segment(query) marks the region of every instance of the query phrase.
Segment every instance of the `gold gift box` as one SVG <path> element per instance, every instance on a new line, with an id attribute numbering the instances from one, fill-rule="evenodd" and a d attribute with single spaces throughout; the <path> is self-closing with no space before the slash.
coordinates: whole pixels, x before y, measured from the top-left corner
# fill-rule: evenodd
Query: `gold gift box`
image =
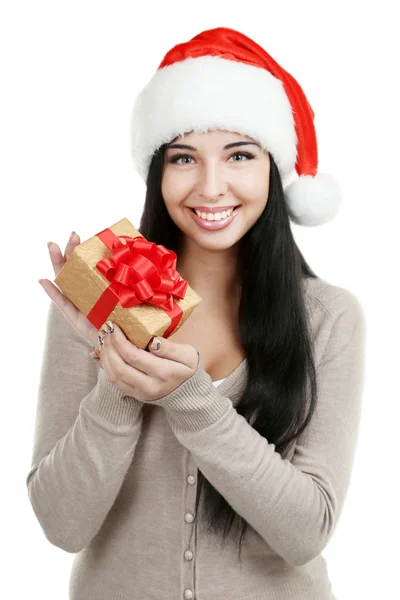
<path id="1" fill-rule="evenodd" d="M 105 244 L 96 235 L 76 246 L 54 281 L 65 296 L 86 316 L 88 315 L 102 294 L 111 284 L 95 266 L 99 261 L 106 258 L 114 259 L 113 254 Z M 142 349 L 146 349 L 149 342 L 154 336 L 163 336 L 171 324 L 171 318 L 164 309 L 149 303 L 142 303 L 133 307 L 123 308 L 119 302 L 103 322 L 108 319 L 117 324 L 132 343 Z M 182 316 L 173 333 L 177 331 L 203 299 L 188 285 L 183 299 L 173 297 L 174 302 L 182 309 Z M 128 219 L 124 218 L 108 228 L 117 236 L 144 237 L 133 226 Z"/>

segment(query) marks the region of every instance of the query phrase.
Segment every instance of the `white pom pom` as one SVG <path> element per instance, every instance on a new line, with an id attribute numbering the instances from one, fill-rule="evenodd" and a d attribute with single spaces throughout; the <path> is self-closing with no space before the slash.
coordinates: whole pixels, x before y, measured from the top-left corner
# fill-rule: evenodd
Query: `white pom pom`
<path id="1" fill-rule="evenodd" d="M 341 207 L 342 202 L 340 186 L 335 178 L 328 174 L 317 173 L 314 177 L 309 175 L 302 175 L 284 190 L 285 198 L 291 220 L 299 225 L 308 226 L 315 226 L 324 224 L 332 220 L 338 213 Z"/>

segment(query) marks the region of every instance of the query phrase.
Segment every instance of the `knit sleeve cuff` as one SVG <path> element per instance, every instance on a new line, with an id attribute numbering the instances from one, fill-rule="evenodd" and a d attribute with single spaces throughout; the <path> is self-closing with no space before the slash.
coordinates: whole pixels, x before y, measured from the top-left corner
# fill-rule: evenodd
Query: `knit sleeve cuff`
<path id="1" fill-rule="evenodd" d="M 119 426 L 133 424 L 136 422 L 141 414 L 143 403 L 133 397 L 129 396 L 108 380 L 106 373 L 101 367 L 99 370 L 97 384 L 90 394 L 82 401 L 82 405 L 86 408 L 112 423 Z"/>
<path id="2" fill-rule="evenodd" d="M 172 392 L 165 396 L 151 402 L 152 404 L 164 407 L 170 424 L 173 429 L 185 432 L 195 432 L 200 431 L 215 422 L 222 417 L 233 404 L 229 398 L 221 396 L 215 387 L 209 374 L 204 370 L 201 355 L 199 352 L 199 360 L 197 369 L 191 377 Z"/>

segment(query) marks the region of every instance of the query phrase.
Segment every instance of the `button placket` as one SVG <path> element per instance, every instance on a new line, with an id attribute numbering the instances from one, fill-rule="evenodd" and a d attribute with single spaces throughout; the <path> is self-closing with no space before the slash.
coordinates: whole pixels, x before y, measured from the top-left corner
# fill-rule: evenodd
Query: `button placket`
<path id="1" fill-rule="evenodd" d="M 183 557 L 184 561 L 183 572 L 183 581 L 184 587 L 183 596 L 185 600 L 194 600 L 195 596 L 194 567 L 195 569 L 194 552 L 191 543 L 195 530 L 195 508 L 197 489 L 197 467 L 194 462 L 189 451 L 187 451 L 186 472 L 187 474 L 185 478 L 186 482 L 184 498 L 184 507 L 185 505 L 184 520 L 185 524 L 184 529 L 184 548 Z"/>

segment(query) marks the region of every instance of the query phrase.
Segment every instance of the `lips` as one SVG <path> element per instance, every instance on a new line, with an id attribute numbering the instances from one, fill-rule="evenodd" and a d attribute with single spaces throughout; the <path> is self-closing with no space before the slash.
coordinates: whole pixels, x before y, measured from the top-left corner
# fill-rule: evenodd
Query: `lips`
<path id="1" fill-rule="evenodd" d="M 218 231 L 226 228 L 236 217 L 240 209 L 241 205 L 238 205 L 232 212 L 230 216 L 216 220 L 210 220 L 199 217 L 193 209 L 187 208 L 192 211 L 192 218 L 197 224 L 200 227 L 204 230 L 213 231 Z"/>

